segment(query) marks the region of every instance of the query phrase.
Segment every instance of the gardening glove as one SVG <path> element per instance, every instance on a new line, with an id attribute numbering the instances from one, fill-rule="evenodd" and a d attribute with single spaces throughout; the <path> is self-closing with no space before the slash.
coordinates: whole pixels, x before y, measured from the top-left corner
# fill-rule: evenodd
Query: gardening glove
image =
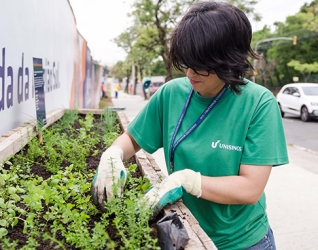
<path id="1" fill-rule="evenodd" d="M 127 177 L 127 171 L 122 161 L 123 159 L 123 151 L 120 147 L 116 146 L 111 146 L 102 154 L 99 165 L 97 169 L 96 173 L 92 182 L 91 191 L 92 199 L 94 204 L 103 212 L 105 212 L 105 207 L 104 203 L 106 199 L 109 202 L 114 195 L 120 196 L 123 190 Z"/>
<path id="2" fill-rule="evenodd" d="M 183 190 L 199 198 L 202 194 L 201 185 L 201 173 L 188 169 L 177 171 L 170 175 L 160 183 L 157 184 L 150 188 L 150 190 L 146 193 L 141 202 L 141 206 L 149 207 L 153 210 L 153 215 L 155 216 L 168 204 L 173 204 L 183 196 Z"/>

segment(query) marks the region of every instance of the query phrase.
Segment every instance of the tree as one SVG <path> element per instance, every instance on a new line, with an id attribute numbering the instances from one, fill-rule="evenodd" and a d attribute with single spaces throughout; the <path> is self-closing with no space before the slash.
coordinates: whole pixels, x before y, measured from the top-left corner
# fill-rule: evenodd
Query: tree
<path id="1" fill-rule="evenodd" d="M 137 35 L 136 28 L 135 26 L 130 26 L 125 32 L 121 33 L 118 37 L 114 39 L 114 41 L 117 45 L 119 47 L 123 48 L 125 52 L 129 55 L 130 52 L 131 54 L 132 47 Z M 129 81 L 132 71 L 130 66 L 134 64 L 129 65 L 129 58 L 127 57 L 125 61 L 125 63 L 123 63 L 123 69 L 122 69 L 126 78 L 126 84 L 124 90 L 127 94 L 128 93 L 128 89 Z"/>
<path id="2" fill-rule="evenodd" d="M 262 30 L 257 31 L 253 33 L 252 40 L 251 44 L 252 48 L 255 48 L 256 43 L 261 40 L 263 40 L 267 38 L 272 37 L 273 35 L 271 32 L 270 28 L 266 25 L 265 25 Z M 258 48 L 258 53 L 261 49 L 263 52 L 263 46 L 266 47 L 267 45 L 263 43 Z"/>
<path id="3" fill-rule="evenodd" d="M 169 47 L 168 42 L 170 33 L 185 12 L 193 3 L 198 2 L 198 0 L 136 0 L 135 5 L 134 3 L 135 10 L 132 15 L 136 18 L 145 29 L 145 33 L 149 39 L 147 39 L 147 44 L 153 46 L 147 46 L 147 48 L 153 51 L 155 49 L 160 57 L 161 57 L 167 72 L 166 81 L 172 79 L 172 71 L 171 63 L 168 56 L 169 52 Z M 243 10 L 249 15 L 252 15 L 255 20 L 260 20 L 260 16 L 255 11 L 253 6 L 258 2 L 254 0 L 230 0 L 227 1 L 237 6 Z"/>
<path id="4" fill-rule="evenodd" d="M 301 7 L 301 11 L 291 16 L 287 17 L 285 22 L 276 23 L 276 31 L 269 34 L 266 38 L 277 37 L 290 37 L 291 39 L 295 36 L 297 36 L 297 44 L 293 45 L 292 41 L 286 41 L 282 40 L 266 43 L 259 47 L 267 61 L 276 60 L 278 65 L 275 69 L 275 78 L 273 83 L 281 86 L 284 84 L 288 83 L 293 76 L 299 73 L 294 67 L 289 67 L 288 63 L 293 60 L 299 61 L 299 62 L 311 64 L 317 61 L 318 55 L 318 42 L 317 38 L 318 34 L 316 30 L 314 29 L 316 22 L 315 16 L 318 16 L 314 13 L 316 4 L 312 4 Z M 314 1 L 318 2 L 318 0 Z"/>
<path id="5" fill-rule="evenodd" d="M 117 79 L 121 82 L 122 82 L 122 81 L 125 76 L 125 72 L 123 71 L 124 67 L 123 68 L 123 63 L 122 61 L 118 61 L 111 69 L 110 72 L 113 77 Z"/>
<path id="6" fill-rule="evenodd" d="M 297 71 L 298 71 L 302 74 L 304 78 L 304 82 L 308 82 L 307 81 L 311 74 L 312 73 L 318 72 L 318 63 L 316 62 L 310 64 L 308 63 L 302 63 L 302 65 L 299 61 L 293 60 L 286 64 L 290 67 L 292 67 Z"/>
<path id="7" fill-rule="evenodd" d="M 261 78 L 263 86 L 268 87 L 267 81 L 268 82 L 273 77 L 275 72 L 274 71 L 277 66 L 277 62 L 278 61 L 274 60 L 267 61 L 266 58 L 262 57 L 259 61 L 257 65 L 257 72 L 259 77 Z"/>
<path id="8" fill-rule="evenodd" d="M 126 61 L 124 62 L 120 61 L 116 63 L 110 71 L 110 72 L 113 76 L 115 78 L 119 80 L 119 82 L 123 82 L 123 81 L 126 77 L 126 84 L 124 90 L 126 92 L 128 92 L 128 87 L 129 81 L 131 74 L 132 69 L 131 68 L 131 64 L 126 58 Z"/>
<path id="9" fill-rule="evenodd" d="M 152 71 L 151 75 L 154 76 L 162 76 L 166 75 L 167 72 L 165 68 L 162 60 L 158 60 L 153 63 L 152 62 L 151 69 L 151 73 Z"/>
<path id="10" fill-rule="evenodd" d="M 137 0 L 134 5 L 135 9 L 132 15 L 138 20 L 143 27 L 145 27 L 144 33 L 147 37 L 148 42 L 148 46 L 144 46 L 149 50 L 156 50 L 159 56 L 161 57 L 167 72 L 166 81 L 172 79 L 172 74 L 171 63 L 168 57 L 169 52 L 168 41 L 169 35 L 172 29 L 176 25 L 177 21 L 186 10 L 192 3 L 197 2 L 196 0 L 182 0 L 184 1 L 176 0 Z"/>
<path id="11" fill-rule="evenodd" d="M 260 14 L 256 12 L 254 7 L 258 2 L 258 0 L 230 0 L 226 1 L 228 2 L 239 8 L 245 12 L 247 16 L 251 17 L 252 19 L 256 21 L 260 21 L 261 19 L 261 18 Z"/>
<path id="12" fill-rule="evenodd" d="M 272 36 L 270 29 L 265 25 L 262 30 L 257 31 L 253 33 L 252 39 L 251 46 L 254 50 L 256 49 L 255 47 L 257 42 L 265 39 L 271 36 Z M 265 55 L 267 50 L 268 50 L 268 44 L 262 43 L 258 46 L 258 47 L 257 51 L 255 51 L 256 53 Z M 249 59 L 252 65 L 254 65 L 255 70 L 259 71 L 260 67 L 259 60 L 254 59 L 254 62 L 250 57 Z M 253 72 L 248 72 L 249 74 L 244 77 L 248 77 L 252 78 L 252 76 L 256 73 L 255 71 Z"/>
<path id="13" fill-rule="evenodd" d="M 162 61 L 166 72 L 166 81 L 179 74 L 173 70 L 168 56 L 169 54 L 169 44 L 168 44 L 170 33 L 182 16 L 192 4 L 200 0 L 136 0 L 134 4 L 134 9 L 130 15 L 134 18 L 133 25 L 117 37 L 114 41 L 118 46 L 124 49 L 130 62 L 138 68 L 141 79 L 144 71 L 149 71 L 153 61 Z M 255 20 L 260 20 L 260 16 L 255 12 L 253 6 L 258 1 L 252 0 L 229 0 L 229 2 L 237 6 L 247 13 L 250 17 L 252 15 Z M 137 83 L 137 78 L 136 80 L 135 87 Z"/>
<path id="14" fill-rule="evenodd" d="M 300 13 L 299 13 L 296 15 L 299 20 L 304 24 L 303 26 L 310 31 L 315 32 L 317 33 L 318 31 L 318 11 L 315 10 L 318 9 L 318 3 L 316 7 L 310 7 L 309 11 L 313 11 L 314 12 Z M 315 13 L 316 11 L 317 13 Z"/>
<path id="15" fill-rule="evenodd" d="M 136 73 L 137 72 L 139 68 L 139 74 L 140 82 L 142 82 L 142 79 L 147 75 L 146 72 L 150 75 L 152 64 L 154 60 L 158 60 L 157 46 L 153 41 L 153 37 L 155 36 L 156 30 L 152 29 L 148 29 L 142 26 L 139 24 L 137 19 L 136 22 L 139 26 L 138 31 L 138 35 L 133 47 L 131 55 L 134 59 L 133 58 L 135 65 L 136 69 Z M 137 80 L 137 76 L 135 80 L 134 95 L 136 92 Z"/>
<path id="16" fill-rule="evenodd" d="M 138 74 L 140 77 L 140 82 L 143 77 L 143 71 L 149 71 L 151 62 L 155 59 L 158 58 L 158 54 L 156 52 L 156 44 L 154 44 L 152 39 L 154 31 L 150 29 L 146 29 L 145 27 L 141 26 L 139 21 L 135 18 L 134 24 L 116 38 L 115 37 L 114 42 L 120 47 L 124 49 L 127 54 L 126 62 L 131 62 L 131 67 L 134 67 L 135 75 L 133 93 L 136 94 L 136 87 L 138 83 Z M 131 77 L 127 75 L 128 79 Z M 128 89 L 128 82 L 127 84 L 127 91 Z"/>

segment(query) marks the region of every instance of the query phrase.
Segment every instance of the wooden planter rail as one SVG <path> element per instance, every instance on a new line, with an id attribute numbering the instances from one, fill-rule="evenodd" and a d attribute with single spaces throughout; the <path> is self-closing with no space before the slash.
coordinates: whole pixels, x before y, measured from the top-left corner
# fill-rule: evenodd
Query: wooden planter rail
<path id="1" fill-rule="evenodd" d="M 172 205 L 169 205 L 164 208 L 164 213 L 168 214 L 175 211 L 184 225 L 188 233 L 190 239 L 185 249 L 188 250 L 199 250 L 204 249 L 213 250 L 217 250 L 216 246 L 199 225 L 198 221 L 194 217 L 181 200 Z M 31 137 L 37 136 L 36 127 L 36 120 L 32 120 L 16 128 L 5 134 L 0 137 L 0 164 L 5 162 L 5 160 L 17 153 L 27 144 Z M 137 164 L 144 176 L 147 176 L 153 186 L 166 176 L 161 170 L 152 156 L 143 150 L 139 150 L 135 155 Z M 58 109 L 46 115 L 47 123 L 44 127 L 45 128 L 51 125 L 63 116 L 65 109 Z M 124 131 L 128 128 L 129 121 L 124 111 L 116 111 L 121 124 L 122 131 Z M 78 113 L 83 114 L 91 113 L 94 114 L 103 114 L 104 111 L 99 109 L 80 109 Z"/>

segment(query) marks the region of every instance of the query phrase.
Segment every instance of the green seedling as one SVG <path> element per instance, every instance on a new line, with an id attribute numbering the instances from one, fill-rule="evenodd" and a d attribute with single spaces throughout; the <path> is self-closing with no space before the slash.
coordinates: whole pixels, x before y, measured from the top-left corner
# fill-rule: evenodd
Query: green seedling
<path id="1" fill-rule="evenodd" d="M 103 150 L 111 145 L 120 133 L 120 129 L 116 122 L 116 114 L 110 111 L 105 111 L 98 123 L 94 121 L 94 116 L 90 114 L 80 118 L 77 111 L 67 111 L 59 122 L 41 131 L 43 141 L 36 137 L 30 139 L 27 146 L 0 167 L 0 249 L 17 249 L 19 244 L 19 249 L 40 249 L 39 242 L 48 242 L 52 249 L 66 249 L 65 244 L 77 249 L 160 249 L 156 246 L 157 240 L 150 237 L 149 217 L 152 211 L 145 211 L 136 216 L 136 207 L 145 190 L 149 189 L 150 183 L 146 178 L 133 178 L 132 173 L 137 170 L 137 165 L 131 164 L 128 168 L 128 176 L 125 189 L 121 197 L 115 197 L 110 203 L 106 203 L 107 212 L 102 214 L 92 203 L 90 193 L 91 182 L 95 171 L 87 169 L 86 158 L 98 155 L 97 144 L 102 144 Z M 11 240 L 8 233 L 17 230 L 18 225 L 22 226 L 25 240 Z M 34 174 L 32 170 L 34 165 L 40 166 L 51 175 L 45 179 Z M 116 227 L 116 238 L 122 238 L 122 242 L 118 243 L 111 238 L 106 229 L 111 226 Z M 74 128 L 75 122 L 79 125 Z"/>

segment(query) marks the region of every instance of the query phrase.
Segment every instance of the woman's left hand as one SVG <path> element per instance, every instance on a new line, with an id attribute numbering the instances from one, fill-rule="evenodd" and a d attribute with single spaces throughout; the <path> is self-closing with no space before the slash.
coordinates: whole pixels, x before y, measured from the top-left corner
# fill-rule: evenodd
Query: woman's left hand
<path id="1" fill-rule="evenodd" d="M 177 171 L 170 175 L 160 183 L 152 187 L 145 195 L 140 203 L 140 207 L 144 206 L 153 210 L 153 215 L 155 216 L 168 204 L 172 204 L 181 198 L 183 194 L 183 190 L 197 197 L 200 197 L 202 192 L 201 189 L 201 173 L 188 169 Z"/>

